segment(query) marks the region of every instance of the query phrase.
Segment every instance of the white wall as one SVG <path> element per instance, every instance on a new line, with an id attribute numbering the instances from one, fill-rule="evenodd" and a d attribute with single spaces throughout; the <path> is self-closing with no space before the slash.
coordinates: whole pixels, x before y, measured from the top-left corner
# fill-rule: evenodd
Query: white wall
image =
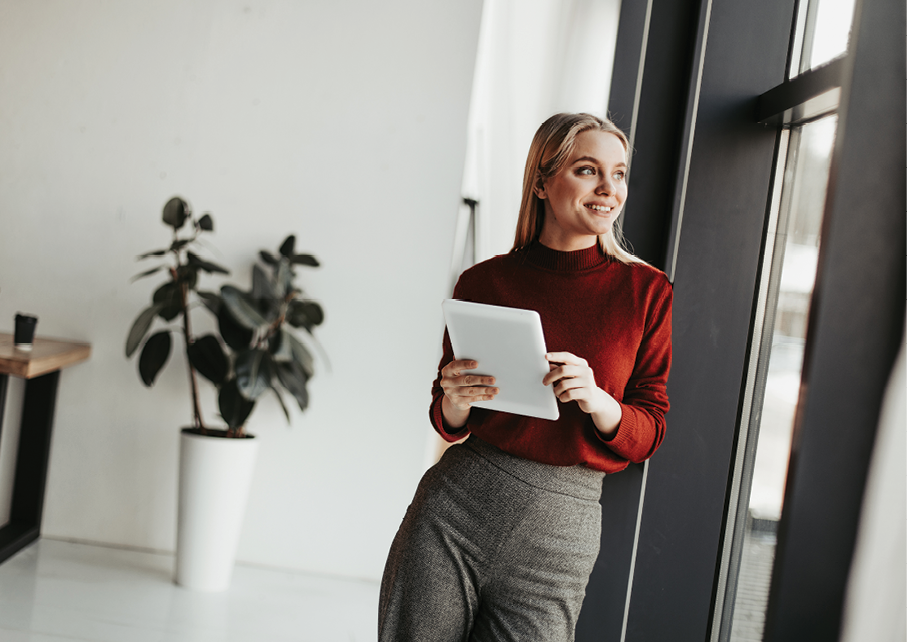
<path id="1" fill-rule="evenodd" d="M 0 7 L 0 331 L 10 331 L 17 310 L 39 315 L 39 334 L 91 341 L 92 360 L 64 372 L 58 402 L 43 531 L 47 536 L 165 550 L 174 548 L 178 428 L 191 420 L 185 365 L 174 356 L 153 390 L 144 389 L 123 348 L 129 326 L 156 286 L 155 278 L 130 284 L 138 253 L 165 245 L 170 240 L 159 213 L 167 198 L 178 193 L 216 220 L 210 257 L 228 266 L 243 287 L 259 248 L 275 248 L 288 232 L 297 233 L 299 250 L 317 254 L 324 267 L 301 273 L 300 284 L 326 309 L 327 321 L 319 333 L 334 369 L 321 368 L 311 386 L 312 404 L 305 414 L 295 411 L 289 428 L 275 403 L 265 400 L 251 417 L 250 430 L 261 437 L 260 454 L 238 557 L 246 562 L 377 579 L 389 544 L 425 464 L 429 391 L 440 351 L 441 314 L 464 160 L 466 122 L 482 0 L 339 0 L 332 2 L 281 0 L 170 0 L 109 2 L 84 0 L 7 0 Z M 206 418 L 217 419 L 212 395 L 205 391 Z"/>

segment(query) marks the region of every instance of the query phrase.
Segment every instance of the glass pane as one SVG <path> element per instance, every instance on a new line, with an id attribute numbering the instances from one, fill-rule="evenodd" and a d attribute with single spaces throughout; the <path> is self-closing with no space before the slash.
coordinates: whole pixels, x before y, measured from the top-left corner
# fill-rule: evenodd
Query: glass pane
<path id="1" fill-rule="evenodd" d="M 848 46 L 854 10 L 855 0 L 819 0 L 811 53 L 809 57 L 811 68 L 817 67 L 845 53 Z"/>
<path id="2" fill-rule="evenodd" d="M 794 419 L 799 393 L 809 305 L 816 277 L 821 225 L 837 119 L 832 116 L 791 130 L 780 203 L 773 241 L 765 256 L 764 307 L 761 334 L 753 348 L 756 365 L 748 383 L 751 402 L 746 433 L 744 461 L 737 514 L 736 539 L 732 544 L 731 567 L 739 569 L 728 581 L 725 629 L 720 638 L 734 642 L 761 641 L 774 555 L 778 520 L 781 516 Z"/>
<path id="3" fill-rule="evenodd" d="M 854 0 L 801 0 L 791 68 L 791 76 L 820 66 L 846 53 L 848 46 L 855 4 Z"/>

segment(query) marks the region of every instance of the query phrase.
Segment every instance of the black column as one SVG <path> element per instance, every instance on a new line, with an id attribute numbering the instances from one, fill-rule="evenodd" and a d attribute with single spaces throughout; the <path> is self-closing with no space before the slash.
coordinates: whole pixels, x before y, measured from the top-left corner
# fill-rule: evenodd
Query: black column
<path id="1" fill-rule="evenodd" d="M 699 24 L 707 26 L 703 39 L 704 51 L 682 218 L 677 227 L 680 238 L 674 281 L 673 343 L 675 357 L 668 388 L 671 405 L 665 442 L 650 462 L 626 636 L 629 642 L 660 640 L 708 640 L 733 453 L 736 439 L 768 207 L 777 132 L 754 122 L 755 101 L 759 95 L 783 81 L 793 15 L 793 0 L 742 2 L 738 0 L 712 0 L 702 4 Z M 677 189 L 684 173 L 670 185 Z"/>

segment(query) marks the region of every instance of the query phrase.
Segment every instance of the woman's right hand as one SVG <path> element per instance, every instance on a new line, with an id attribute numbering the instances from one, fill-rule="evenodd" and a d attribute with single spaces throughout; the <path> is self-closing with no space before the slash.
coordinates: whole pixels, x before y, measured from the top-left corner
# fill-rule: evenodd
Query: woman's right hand
<path id="1" fill-rule="evenodd" d="M 473 370 L 479 366 L 475 360 L 454 360 L 442 368 L 440 384 L 444 392 L 444 398 L 442 402 L 442 411 L 446 423 L 452 428 L 461 428 L 467 421 L 473 402 L 492 400 L 498 393 L 500 389 L 493 387 L 495 380 L 492 376 L 464 374 L 464 370 Z"/>

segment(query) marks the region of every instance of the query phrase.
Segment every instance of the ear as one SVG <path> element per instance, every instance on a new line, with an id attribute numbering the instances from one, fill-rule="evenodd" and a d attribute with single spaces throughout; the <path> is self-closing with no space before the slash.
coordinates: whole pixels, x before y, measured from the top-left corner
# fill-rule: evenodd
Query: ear
<path id="1" fill-rule="evenodd" d="M 535 194 L 538 198 L 543 200 L 547 198 L 547 194 L 545 186 L 545 180 L 541 175 L 537 173 L 535 183 L 533 190 Z"/>

